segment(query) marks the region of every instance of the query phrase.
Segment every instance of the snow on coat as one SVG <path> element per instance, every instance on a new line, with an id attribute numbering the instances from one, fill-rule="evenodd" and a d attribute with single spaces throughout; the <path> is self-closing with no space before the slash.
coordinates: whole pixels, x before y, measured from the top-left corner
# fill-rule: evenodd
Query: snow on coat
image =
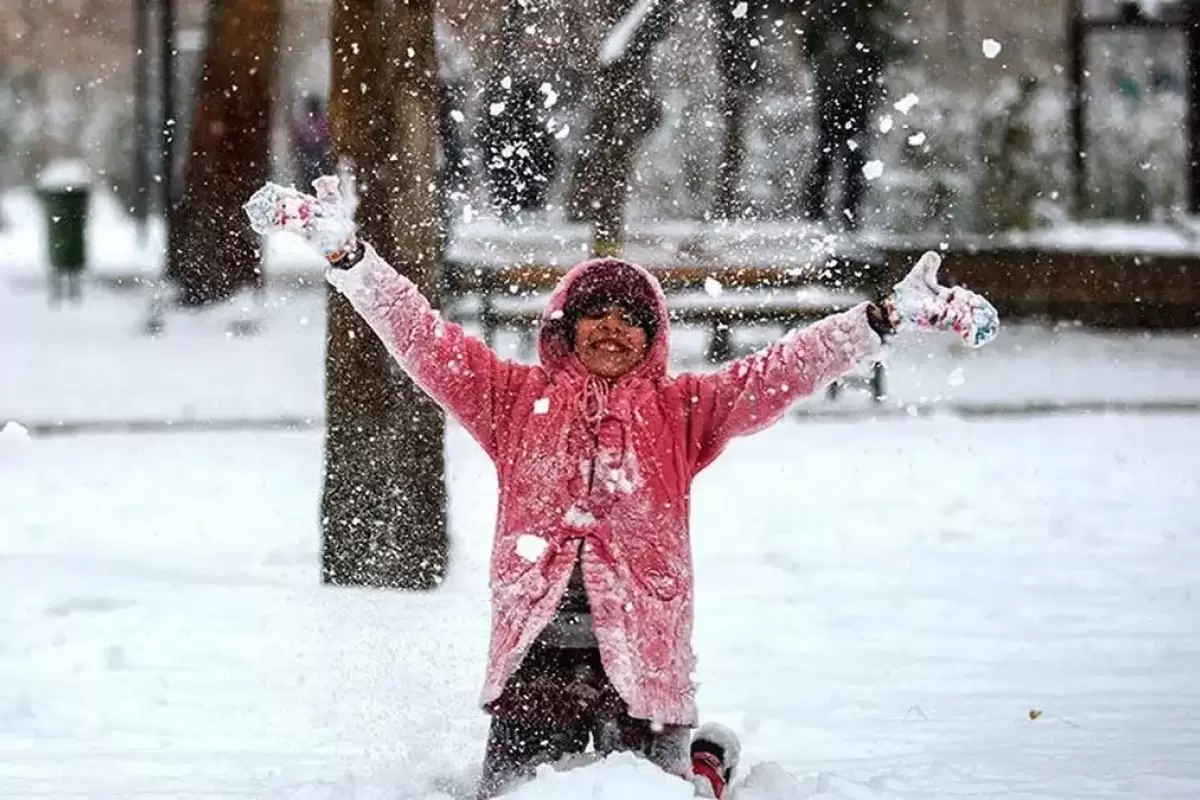
<path id="1" fill-rule="evenodd" d="M 490 571 L 492 610 L 491 645 L 481 703 L 485 706 L 497 699 L 531 644 L 555 614 L 578 558 L 591 605 L 602 664 L 633 716 L 665 724 L 694 725 L 697 721 L 691 640 L 693 617 L 693 578 L 689 526 L 691 482 L 736 436 L 757 432 L 778 420 L 795 400 L 819 389 L 880 348 L 880 338 L 870 329 L 863 304 L 791 333 L 765 349 L 710 373 L 667 374 L 669 328 L 665 299 L 657 280 L 639 266 L 615 259 L 597 259 L 577 265 L 559 282 L 541 319 L 538 366 L 506 361 L 457 325 L 443 321 L 414 286 L 366 246 L 363 261 L 346 271 L 331 270 L 330 280 L 351 302 L 407 373 L 474 437 L 492 459 L 498 474 L 499 500 Z M 564 311 L 585 285 L 621 287 L 643 298 L 656 311 L 657 332 L 641 365 L 612 383 L 589 375 L 569 347 Z"/>

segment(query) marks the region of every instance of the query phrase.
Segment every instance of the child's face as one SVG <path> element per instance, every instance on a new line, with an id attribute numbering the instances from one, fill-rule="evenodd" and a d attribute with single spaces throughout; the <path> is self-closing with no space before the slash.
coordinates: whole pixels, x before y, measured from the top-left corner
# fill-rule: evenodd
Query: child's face
<path id="1" fill-rule="evenodd" d="M 602 378 L 615 379 L 625 374 L 640 364 L 645 356 L 647 345 L 647 332 L 636 323 L 632 314 L 619 305 L 603 305 L 585 311 L 576 322 L 574 352 L 589 372 Z"/>

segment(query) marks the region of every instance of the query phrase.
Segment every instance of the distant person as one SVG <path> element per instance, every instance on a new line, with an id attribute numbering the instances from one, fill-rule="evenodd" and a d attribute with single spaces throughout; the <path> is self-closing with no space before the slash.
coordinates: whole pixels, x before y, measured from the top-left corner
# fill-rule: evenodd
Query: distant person
<path id="1" fill-rule="evenodd" d="M 880 79 L 887 65 L 900 56 L 901 45 L 895 34 L 902 15 L 889 0 L 807 0 L 804 10 L 802 41 L 805 55 L 814 83 L 816 139 L 812 165 L 806 178 L 803 194 L 803 212 L 806 219 L 822 221 L 829 215 L 828 196 L 833 166 L 841 164 L 845 185 L 842 200 L 843 225 L 851 231 L 859 227 L 867 179 L 862 171 L 868 159 L 870 117 L 881 95 Z"/>
<path id="2" fill-rule="evenodd" d="M 331 156 L 331 137 L 329 121 L 322 100 L 317 95 L 309 94 L 304 97 L 302 112 L 293 129 L 292 140 L 293 153 L 300 181 L 300 190 L 307 191 L 312 189 L 312 183 L 316 178 L 333 172 Z"/>

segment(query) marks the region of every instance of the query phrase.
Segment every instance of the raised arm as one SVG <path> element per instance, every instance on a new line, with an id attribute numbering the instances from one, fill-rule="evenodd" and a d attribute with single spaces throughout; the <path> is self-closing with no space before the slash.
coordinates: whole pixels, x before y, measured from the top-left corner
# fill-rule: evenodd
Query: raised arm
<path id="1" fill-rule="evenodd" d="M 496 454 L 498 438 L 503 436 L 502 426 L 509 417 L 508 407 L 535 367 L 502 359 L 483 342 L 467 334 L 460 325 L 443 320 L 414 284 L 386 263 L 369 244 L 363 243 L 352 267 L 328 269 L 327 279 L 353 306 L 408 375 L 448 413 L 460 422 L 492 457 Z"/>
<path id="2" fill-rule="evenodd" d="M 779 419 L 794 401 L 810 394 L 854 367 L 858 362 L 878 351 L 885 336 L 898 329 L 952 332 L 973 348 L 992 341 L 1000 329 L 997 310 L 983 297 L 960 286 L 944 287 L 937 282 L 941 259 L 936 252 L 927 252 L 881 304 L 864 303 L 801 330 L 793 330 L 769 347 L 710 374 L 686 374 L 680 377 L 680 399 L 689 410 L 689 456 L 697 472 L 711 462 L 733 437 L 757 432 Z"/>
<path id="3" fill-rule="evenodd" d="M 539 368 L 503 360 L 482 342 L 467 335 L 460 325 L 444 322 L 414 284 L 387 264 L 370 245 L 358 241 L 351 210 L 340 193 L 337 178 L 328 175 L 314 181 L 316 197 L 269 183 L 252 196 L 244 207 L 254 230 L 264 235 L 286 230 L 297 235 L 329 262 L 328 280 L 354 306 L 403 369 L 436 402 L 463 425 L 494 459 L 504 434 L 503 426 L 510 417 L 508 410 L 522 386 Z"/>
<path id="4" fill-rule="evenodd" d="M 704 468 L 724 449 L 733 437 L 755 433 L 779 420 L 792 404 L 846 373 L 863 359 L 877 352 L 882 344 L 881 334 L 874 331 L 868 317 L 869 303 L 864 303 L 844 312 L 834 314 L 806 328 L 793 330 L 766 348 L 746 357 L 733 361 L 713 373 L 686 373 L 678 377 L 681 400 L 688 406 L 689 458 L 696 472 Z"/>

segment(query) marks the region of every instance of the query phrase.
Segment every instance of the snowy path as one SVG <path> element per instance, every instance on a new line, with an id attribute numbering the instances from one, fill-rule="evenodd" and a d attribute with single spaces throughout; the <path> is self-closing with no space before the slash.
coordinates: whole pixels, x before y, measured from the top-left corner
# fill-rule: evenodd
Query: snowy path
<path id="1" fill-rule="evenodd" d="M 1200 522 L 1200 417 L 1096 417 L 1013 421 L 910 420 L 790 424 L 736 445 L 698 484 L 694 511 L 702 710 L 742 730 L 749 760 L 773 758 L 813 781 L 814 798 L 1042 797 L 1200 797 Z M 485 720 L 473 709 L 486 643 L 485 569 L 495 481 L 481 455 L 453 428 L 449 449 L 457 561 L 444 591 L 432 597 L 326 590 L 316 586 L 315 516 L 320 440 L 318 433 L 101 436 L 0 443 L 0 797 L 435 798 L 438 781 L 468 782 L 481 748 Z"/>

